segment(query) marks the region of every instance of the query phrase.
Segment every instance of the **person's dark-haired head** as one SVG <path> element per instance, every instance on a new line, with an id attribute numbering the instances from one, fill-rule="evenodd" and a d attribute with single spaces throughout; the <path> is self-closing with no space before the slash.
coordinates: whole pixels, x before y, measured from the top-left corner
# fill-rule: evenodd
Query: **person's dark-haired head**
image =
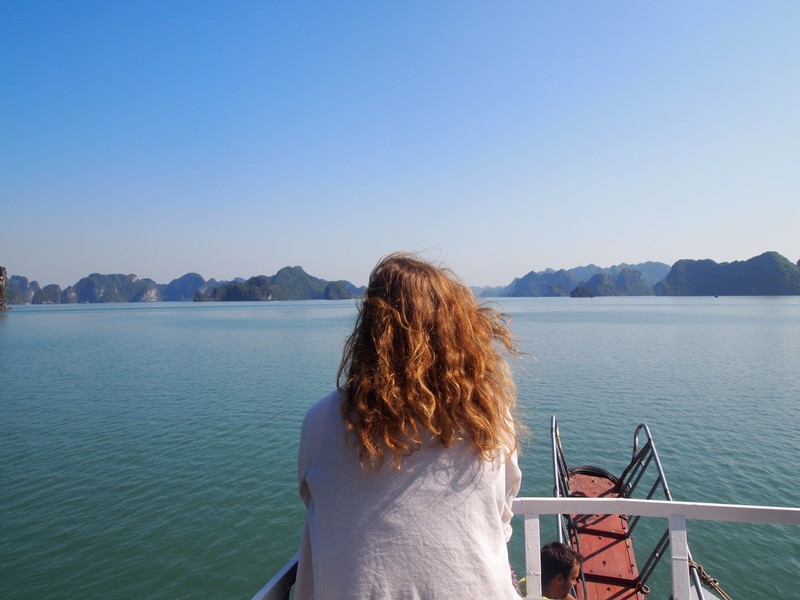
<path id="1" fill-rule="evenodd" d="M 568 546 L 559 542 L 552 542 L 545 545 L 541 550 L 542 586 L 542 592 L 548 598 L 556 599 L 567 598 L 572 588 L 576 586 L 579 578 L 581 559 L 580 555 Z"/>

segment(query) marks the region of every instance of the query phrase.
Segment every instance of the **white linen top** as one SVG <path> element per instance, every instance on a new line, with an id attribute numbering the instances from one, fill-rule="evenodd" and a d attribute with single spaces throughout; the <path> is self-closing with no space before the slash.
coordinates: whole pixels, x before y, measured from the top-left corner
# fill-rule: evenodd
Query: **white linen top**
<path id="1" fill-rule="evenodd" d="M 307 515 L 302 538 L 295 593 L 295 600 L 347 600 L 386 599 L 419 600 L 476 598 L 499 600 L 519 600 L 510 575 L 506 543 L 511 535 L 511 504 L 520 487 L 521 475 L 515 455 L 509 462 L 500 457 L 491 463 L 481 459 L 471 443 L 460 443 L 448 449 L 433 440 L 407 457 L 402 471 L 393 470 L 390 455 L 378 471 L 361 468 L 353 433 L 346 440 L 344 419 L 341 414 L 341 395 L 337 390 L 308 409 L 302 428 L 298 464 L 300 494 L 306 505 Z"/>

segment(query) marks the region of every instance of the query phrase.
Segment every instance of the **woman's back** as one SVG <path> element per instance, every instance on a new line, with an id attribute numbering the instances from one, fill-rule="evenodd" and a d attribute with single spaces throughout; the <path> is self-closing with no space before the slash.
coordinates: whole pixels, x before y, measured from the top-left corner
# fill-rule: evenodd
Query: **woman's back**
<path id="1" fill-rule="evenodd" d="M 517 353 L 505 315 L 477 304 L 473 294 L 449 272 L 405 253 L 382 258 L 371 274 L 354 330 L 345 346 L 338 376 L 338 391 L 317 402 L 307 413 L 302 430 L 298 466 L 300 491 L 308 510 L 298 567 L 296 600 L 489 598 L 503 600 L 517 598 L 510 574 L 506 545 L 510 533 L 511 503 L 519 487 L 520 473 L 516 465 L 517 431 L 513 416 L 516 393 L 504 352 Z"/>
<path id="2" fill-rule="evenodd" d="M 510 504 L 519 487 L 520 475 L 516 463 L 502 456 L 493 462 L 482 460 L 470 443 L 458 443 L 447 449 L 432 437 L 406 459 L 402 469 L 363 469 L 358 458 L 358 450 L 351 438 L 346 440 L 340 392 L 334 392 L 309 409 L 303 427 L 299 465 L 301 494 L 309 507 L 295 598 L 355 599 L 378 598 L 427 599 L 450 598 L 518 598 L 509 571 L 506 543 L 510 530 Z"/>

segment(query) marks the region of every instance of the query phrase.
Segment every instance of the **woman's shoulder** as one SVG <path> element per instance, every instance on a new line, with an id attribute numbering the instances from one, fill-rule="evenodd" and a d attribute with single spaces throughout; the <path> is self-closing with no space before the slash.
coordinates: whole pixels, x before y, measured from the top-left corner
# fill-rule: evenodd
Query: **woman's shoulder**
<path id="1" fill-rule="evenodd" d="M 335 390 L 330 393 L 316 402 L 307 409 L 302 428 L 307 429 L 328 428 L 333 424 L 344 421 L 341 414 L 342 396 L 340 390 Z"/>
<path id="2" fill-rule="evenodd" d="M 299 465 L 303 468 L 307 468 L 317 460 L 320 452 L 328 452 L 339 443 L 343 443 L 345 439 L 345 423 L 341 413 L 342 396 L 339 391 L 334 391 L 316 402 L 308 408 L 303 421 L 300 436 Z"/>

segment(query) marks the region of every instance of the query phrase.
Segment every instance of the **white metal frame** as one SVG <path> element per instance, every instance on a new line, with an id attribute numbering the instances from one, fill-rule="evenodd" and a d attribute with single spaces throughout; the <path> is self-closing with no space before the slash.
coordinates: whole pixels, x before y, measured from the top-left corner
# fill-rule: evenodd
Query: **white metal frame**
<path id="1" fill-rule="evenodd" d="M 800 525 L 800 508 L 790 508 L 630 499 L 626 498 L 545 498 L 521 497 L 514 500 L 513 510 L 516 515 L 522 515 L 524 520 L 526 575 L 526 598 L 541 598 L 540 527 L 540 515 L 571 514 L 616 514 L 663 518 L 667 519 L 670 532 L 673 600 L 690 600 L 690 592 L 688 557 L 689 553 L 686 530 L 686 520 L 706 520 L 788 525 Z"/>

